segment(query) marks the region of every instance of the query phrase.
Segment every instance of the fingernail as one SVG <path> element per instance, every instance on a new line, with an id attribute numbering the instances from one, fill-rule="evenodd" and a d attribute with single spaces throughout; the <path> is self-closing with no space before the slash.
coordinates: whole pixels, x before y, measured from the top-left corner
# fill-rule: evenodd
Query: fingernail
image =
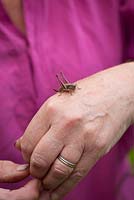
<path id="1" fill-rule="evenodd" d="M 29 168 L 29 164 L 23 164 L 25 165 L 21 165 L 17 167 L 17 171 L 23 171 Z"/>
<path id="2" fill-rule="evenodd" d="M 59 198 L 59 197 L 56 193 L 52 193 L 54 194 L 51 194 L 51 200 L 58 200 Z"/>

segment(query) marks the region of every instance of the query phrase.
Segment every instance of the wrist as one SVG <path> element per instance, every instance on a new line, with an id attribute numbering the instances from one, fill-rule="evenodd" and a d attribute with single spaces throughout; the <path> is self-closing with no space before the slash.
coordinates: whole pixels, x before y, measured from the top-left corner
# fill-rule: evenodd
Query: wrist
<path id="1" fill-rule="evenodd" d="M 127 65 L 128 70 L 130 75 L 127 77 L 131 79 L 129 80 L 130 82 L 128 86 L 129 88 L 130 94 L 129 92 L 130 96 L 129 96 L 131 99 L 131 103 L 130 107 L 131 111 L 131 124 L 134 124 L 134 62 L 129 62 L 131 63 L 126 63 Z"/>
<path id="2" fill-rule="evenodd" d="M 130 125 L 134 124 L 134 62 L 129 62 L 131 63 L 126 63 L 122 65 L 119 66 L 121 72 L 121 76 L 119 76 L 119 81 L 121 81 L 122 85 L 122 91 L 124 92 L 124 96 L 126 100 L 127 104 L 127 107 L 130 119 Z"/>
<path id="3" fill-rule="evenodd" d="M 130 63 L 125 63 L 112 68 L 108 69 L 106 73 L 107 73 L 109 80 L 112 84 L 111 88 L 115 88 L 115 94 L 113 95 L 117 96 L 117 99 L 120 99 L 118 106 L 122 108 L 120 109 L 125 111 L 123 112 L 126 117 L 127 120 L 129 124 L 130 125 L 134 124 L 134 62 L 128 62 Z"/>
<path id="4" fill-rule="evenodd" d="M 101 101 L 107 102 L 108 105 L 111 104 L 113 116 L 115 114 L 116 110 L 118 110 L 119 118 L 122 118 L 124 124 L 127 120 L 128 125 L 130 125 L 134 123 L 134 62 L 128 62 L 130 63 L 125 63 L 108 69 L 100 72 L 84 79 L 77 82 L 76 85 L 78 82 L 78 87 L 83 88 L 83 96 L 87 96 L 87 98 L 89 98 L 97 105 L 100 101 L 100 95 L 101 97 Z M 81 90 L 78 90 L 78 92 L 81 96 Z M 113 106 L 112 105 L 113 103 L 117 104 Z M 93 95 L 91 91 L 95 91 L 93 93 Z"/>

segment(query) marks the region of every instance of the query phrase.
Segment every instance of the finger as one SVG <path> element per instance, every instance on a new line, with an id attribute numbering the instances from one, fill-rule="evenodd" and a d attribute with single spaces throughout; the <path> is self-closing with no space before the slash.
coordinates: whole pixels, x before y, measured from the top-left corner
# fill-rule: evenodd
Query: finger
<path id="1" fill-rule="evenodd" d="M 76 168 L 69 178 L 54 191 L 51 195 L 51 200 L 60 200 L 69 192 L 79 183 L 82 178 L 86 176 L 86 175 L 96 162 L 96 158 L 95 160 L 94 156 L 88 154 L 88 156 L 85 152 L 82 157 Z"/>
<path id="2" fill-rule="evenodd" d="M 53 131 L 51 127 L 50 131 L 48 131 L 46 135 L 45 134 L 37 145 L 32 154 L 30 162 L 30 174 L 35 177 L 38 178 L 43 178 L 52 164 L 60 153 L 64 146 L 62 142 L 58 140 L 53 136 L 54 134 L 52 133 Z"/>
<path id="3" fill-rule="evenodd" d="M 39 200 L 51 200 L 50 197 L 50 193 L 47 191 L 42 191 L 40 195 Z"/>
<path id="4" fill-rule="evenodd" d="M 10 194 L 10 200 L 34 200 L 39 198 L 41 186 L 41 182 L 40 181 L 36 179 L 37 180 L 33 180 L 29 182 L 23 187 L 19 189 L 11 191 Z"/>
<path id="5" fill-rule="evenodd" d="M 7 200 L 10 196 L 10 190 L 6 189 L 4 189 L 0 188 L 0 199 L 3 200 Z"/>
<path id="6" fill-rule="evenodd" d="M 16 148 L 17 148 L 22 151 L 21 152 L 23 157 L 26 162 L 29 162 L 30 160 L 31 155 L 35 147 L 42 137 L 49 129 L 50 126 L 49 119 L 50 118 L 46 108 L 47 107 L 43 105 L 33 118 L 29 124 L 22 137 L 16 141 Z M 49 113 L 51 113 L 50 110 Z"/>
<path id="7" fill-rule="evenodd" d="M 74 169 L 68 166 L 63 163 L 57 158 L 52 166 L 50 170 L 46 176 L 43 181 L 44 188 L 50 190 L 52 190 L 56 188 L 64 181 L 68 178 L 73 171 Z M 75 164 L 79 161 L 83 152 L 83 149 L 76 144 L 72 144 L 65 147 L 64 148 L 60 154 L 64 158 L 68 161 Z"/>
<path id="8" fill-rule="evenodd" d="M 21 151 L 21 147 L 22 137 L 17 140 L 16 141 L 14 144 L 15 147 L 20 151 Z"/>
<path id="9" fill-rule="evenodd" d="M 27 164 L 22 165 L 16 164 L 10 161 L 0 161 L 0 182 L 17 182 L 25 178 L 29 175 L 29 165 Z"/>
<path id="10" fill-rule="evenodd" d="M 3 200 L 8 200 L 6 199 L 15 200 L 34 200 L 39 198 L 41 184 L 40 181 L 36 180 L 32 180 L 23 187 L 19 189 L 11 191 L 6 189 L 0 189 L 0 199 Z"/>

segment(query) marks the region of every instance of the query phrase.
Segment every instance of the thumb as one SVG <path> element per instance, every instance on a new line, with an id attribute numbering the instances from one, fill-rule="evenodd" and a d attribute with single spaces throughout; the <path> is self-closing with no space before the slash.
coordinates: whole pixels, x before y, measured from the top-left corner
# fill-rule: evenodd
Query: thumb
<path id="1" fill-rule="evenodd" d="M 16 148 L 17 149 L 20 151 L 21 151 L 21 143 L 22 137 L 18 138 L 20 139 L 17 139 L 15 143 L 14 144 L 14 145 Z"/>
<path id="2" fill-rule="evenodd" d="M 32 180 L 29 182 L 23 187 L 16 190 L 11 191 L 10 194 L 10 198 L 11 200 L 18 199 L 24 200 L 25 199 L 39 199 L 40 192 L 41 188 L 41 181 L 40 181 L 36 179 Z"/>
<path id="3" fill-rule="evenodd" d="M 4 160 L 0 161 L 0 182 L 7 183 L 13 182 L 17 182 L 24 179 L 25 178 L 29 175 L 29 165 L 27 164 L 21 165 L 14 163 L 10 161 L 2 161 Z"/>

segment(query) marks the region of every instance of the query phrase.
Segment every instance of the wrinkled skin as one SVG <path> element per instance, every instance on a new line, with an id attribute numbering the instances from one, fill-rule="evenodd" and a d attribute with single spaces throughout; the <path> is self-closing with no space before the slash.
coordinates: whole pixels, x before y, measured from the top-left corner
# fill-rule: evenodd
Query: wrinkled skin
<path id="1" fill-rule="evenodd" d="M 121 137 L 129 126 L 134 123 L 134 63 L 125 63 L 125 64 L 114 67 L 96 74 L 90 77 L 80 80 L 76 83 L 79 88 L 71 95 L 67 93 L 62 93 L 62 95 L 56 94 L 48 99 L 42 106 L 30 123 L 23 136 L 16 142 L 16 147 L 21 150 L 24 160 L 30 163 L 30 173 L 36 178 L 41 178 L 45 189 L 51 190 L 51 200 L 58 200 L 63 198 L 90 170 L 101 157 L 106 154 Z M 65 158 L 70 161 L 78 164 L 74 170 L 63 164 L 57 159 L 59 153 Z"/>
<path id="2" fill-rule="evenodd" d="M 23 187 L 16 190 L 13 190 L 11 191 L 7 189 L 0 189 L 0 200 L 8 200 L 6 199 L 15 200 L 35 200 L 39 199 L 41 184 L 39 180 L 35 179 L 35 180 L 30 181 Z M 17 169 L 20 165 L 14 163 L 10 161 L 0 161 L 0 182 L 11 182 L 9 183 L 16 182 L 22 180 L 29 175 L 29 169 L 24 170 L 22 171 L 18 171 Z"/>
<path id="3" fill-rule="evenodd" d="M 58 94 L 52 97 L 46 102 L 44 104 L 29 125 L 23 137 L 16 146 L 20 149 L 22 149 L 22 153 L 26 161 L 30 162 L 30 172 L 33 176 L 38 177 L 43 179 L 44 187 L 53 190 L 51 199 L 60 199 L 74 187 L 88 172 L 100 157 L 110 150 L 112 146 L 116 143 L 123 134 L 129 125 L 133 123 L 133 89 L 132 87 L 134 84 L 132 80 L 134 76 L 134 64 L 126 64 L 125 68 L 112 69 L 108 71 L 97 74 L 88 79 L 81 80 L 77 83 L 81 90 L 77 91 L 71 96 L 65 93 L 59 97 Z M 24 187 L 14 191 L 0 189 L 0 199 L 4 200 L 9 198 L 14 200 L 37 199 L 39 194 L 38 181 L 37 180 L 33 180 Z M 16 0 L 12 1 L 8 0 L 3 0 L 4 5 L 8 14 L 12 21 L 22 33 L 26 33 L 21 4 L 21 0 Z M 8 162 L 1 161 L 0 167 L 0 181 L 6 181 L 8 182 L 17 181 L 27 176 L 27 172 L 14 172 L 12 178 L 11 170 L 17 166 Z M 78 163 L 74 171 L 64 165 L 56 159 L 59 153 L 67 159 L 73 162 L 78 162 Z M 41 200 L 45 200 L 49 199 L 49 195 L 44 192 L 40 197 Z M 6 166 L 6 173 L 3 168 L 2 166 Z M 6 177 L 2 177 L 4 173 Z M 49 171 L 47 175 L 45 173 Z M 72 175 L 68 178 L 70 174 Z"/>

